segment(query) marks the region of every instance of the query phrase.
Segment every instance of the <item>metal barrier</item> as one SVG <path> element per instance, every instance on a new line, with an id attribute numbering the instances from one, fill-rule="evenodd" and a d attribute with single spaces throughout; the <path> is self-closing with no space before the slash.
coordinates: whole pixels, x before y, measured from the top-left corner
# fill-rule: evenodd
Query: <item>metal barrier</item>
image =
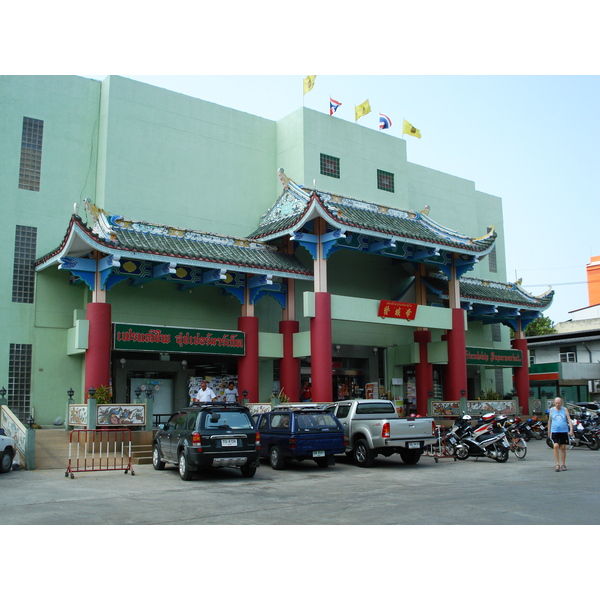
<path id="1" fill-rule="evenodd" d="M 135 475 L 131 465 L 132 447 L 132 440 L 131 429 L 118 429 L 88 430 L 71 430 L 69 445 L 69 462 L 64 476 L 73 479 L 76 472 L 124 470 L 124 475 L 131 471 L 131 476 Z"/>

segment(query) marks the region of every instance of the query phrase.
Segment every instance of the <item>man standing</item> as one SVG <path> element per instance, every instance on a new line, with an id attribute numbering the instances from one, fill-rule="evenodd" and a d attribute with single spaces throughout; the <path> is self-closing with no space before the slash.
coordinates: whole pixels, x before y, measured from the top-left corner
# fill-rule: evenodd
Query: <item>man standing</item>
<path id="1" fill-rule="evenodd" d="M 195 400 L 190 403 L 191 406 L 195 404 L 200 403 L 212 402 L 216 396 L 212 389 L 207 387 L 207 383 L 203 380 L 199 389 L 196 395 Z"/>
<path id="2" fill-rule="evenodd" d="M 235 389 L 234 383 L 230 382 L 225 392 L 225 401 L 228 403 L 238 403 L 238 392 L 236 387 Z"/>
<path id="3" fill-rule="evenodd" d="M 554 407 L 550 409 L 549 413 L 548 428 L 548 437 L 552 438 L 553 446 L 553 450 L 556 464 L 555 469 L 556 472 L 567 470 L 565 463 L 566 457 L 566 446 L 569 442 L 569 436 L 573 437 L 573 424 L 568 410 L 563 406 L 563 402 L 560 397 L 556 397 L 554 401 Z M 562 467 L 559 462 L 559 453 L 562 460 Z"/>

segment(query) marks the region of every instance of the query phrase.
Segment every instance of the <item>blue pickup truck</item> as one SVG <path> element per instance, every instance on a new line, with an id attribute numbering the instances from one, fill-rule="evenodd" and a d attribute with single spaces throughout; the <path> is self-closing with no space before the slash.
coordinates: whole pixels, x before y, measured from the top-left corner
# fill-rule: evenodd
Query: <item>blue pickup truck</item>
<path id="1" fill-rule="evenodd" d="M 269 459 L 272 469 L 282 470 L 288 460 L 302 460 L 307 459 L 314 460 L 321 469 L 335 464 L 335 454 L 344 454 L 346 446 L 346 439 L 342 425 L 333 414 L 322 409 L 306 408 L 281 408 L 276 410 L 256 415 L 257 430 L 260 434 L 261 443 L 260 456 Z"/>

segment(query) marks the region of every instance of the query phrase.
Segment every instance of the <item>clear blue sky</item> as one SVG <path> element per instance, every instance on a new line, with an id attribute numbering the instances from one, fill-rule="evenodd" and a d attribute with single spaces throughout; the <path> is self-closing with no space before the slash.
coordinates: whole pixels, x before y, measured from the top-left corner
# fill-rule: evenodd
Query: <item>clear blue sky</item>
<path id="1" fill-rule="evenodd" d="M 23 43 L 21 27 L 8 28 L 0 41 L 0 53 L 12 58 L 1 67 L 5 73 L 68 73 L 103 79 L 88 73 L 118 74 L 275 120 L 304 105 L 314 110 L 327 111 L 330 95 L 343 104 L 335 117 L 354 122 L 354 105 L 369 99 L 373 112 L 359 120 L 357 126 L 377 129 L 379 111 L 390 117 L 394 127 L 381 135 L 400 136 L 403 117 L 422 131 L 422 140 L 406 136 L 409 161 L 474 181 L 477 189 L 503 198 L 508 281 L 523 277 L 523 288 L 540 295 L 551 283 L 556 292 L 554 304 L 546 313 L 555 323 L 571 318 L 568 312 L 588 305 L 585 267 L 591 256 L 600 255 L 597 231 L 600 214 L 599 154 L 600 114 L 599 40 L 593 3 L 573 0 L 567 6 L 535 1 L 507 0 L 500 6 L 473 0 L 406 2 L 379 1 L 351 6 L 306 0 L 300 7 L 262 0 L 248 5 L 204 6 L 194 13 L 193 4 L 172 0 L 168 10 L 153 14 L 145 3 L 114 3 L 118 14 L 107 9 L 86 14 L 79 3 L 59 0 L 51 6 L 41 5 L 33 20 L 25 7 L 7 6 L 7 22 L 28 22 L 28 44 Z M 314 90 L 302 96 L 302 78 L 310 73 L 318 75 Z M 172 73 L 165 76 L 134 73 Z"/>

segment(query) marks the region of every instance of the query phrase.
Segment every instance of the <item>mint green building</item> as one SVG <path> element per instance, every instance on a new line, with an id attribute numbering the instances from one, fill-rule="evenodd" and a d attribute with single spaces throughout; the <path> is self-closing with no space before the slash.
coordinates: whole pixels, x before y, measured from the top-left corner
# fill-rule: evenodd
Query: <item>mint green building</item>
<path id="1" fill-rule="evenodd" d="M 4 285 L 0 290 L 0 388 L 5 388 L 4 403 L 23 421 L 31 415 L 42 426 L 66 422 L 68 402 L 85 403 L 90 385 L 110 385 L 113 404 L 135 403 L 153 395 L 153 413 L 166 414 L 188 401 L 198 380 L 207 377 L 218 392 L 231 379 L 249 402 L 267 402 L 274 390 L 298 400 L 301 388 L 311 382 L 314 401 L 354 395 L 381 394 L 431 412 L 431 404 L 477 398 L 482 390 L 493 389 L 504 395 L 517 388 L 522 406 L 530 394 L 516 383 L 515 367 L 527 370 L 526 346 L 511 346 L 509 328 L 518 333 L 550 304 L 553 296 L 534 297 L 506 279 L 502 199 L 476 189 L 475 183 L 409 162 L 405 141 L 304 107 L 276 122 L 116 76 L 100 81 L 71 76 L 1 76 L 0 83 L 0 212 L 4 224 L 0 256 Z M 244 339 L 243 356 L 213 345 L 144 346 L 151 330 L 186 339 Z M 90 304 L 111 306 L 100 318 L 111 327 L 110 340 L 98 341 Z M 419 307 L 411 318 L 381 317 L 382 302 Z M 464 323 L 464 342 L 448 341 L 457 324 L 456 309 Z M 319 294 L 328 294 L 326 313 L 321 313 Z M 123 344 L 136 332 L 141 346 Z M 468 350 L 455 360 L 456 344 Z M 493 363 L 502 351 L 513 358 Z"/>

